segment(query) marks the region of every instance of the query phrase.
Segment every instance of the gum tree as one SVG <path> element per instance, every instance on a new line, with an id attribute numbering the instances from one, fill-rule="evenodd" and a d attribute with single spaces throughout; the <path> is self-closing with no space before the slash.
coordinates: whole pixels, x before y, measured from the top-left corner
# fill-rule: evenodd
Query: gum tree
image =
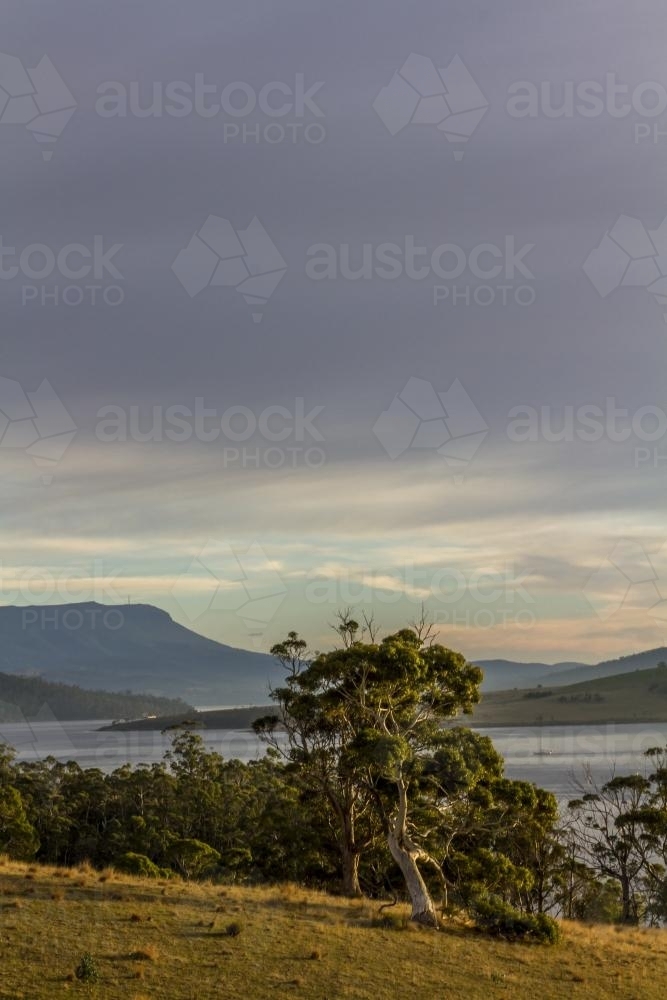
<path id="1" fill-rule="evenodd" d="M 270 693 L 278 708 L 277 713 L 255 720 L 254 730 L 287 764 L 289 770 L 298 776 L 304 790 L 311 795 L 321 796 L 330 810 L 341 865 L 343 893 L 351 897 L 361 895 L 359 876 L 359 858 L 366 841 L 358 837 L 359 821 L 368 814 L 368 800 L 357 770 L 351 766 L 347 752 L 356 734 L 353 715 L 347 704 L 340 702 L 328 683 L 321 683 L 306 654 L 307 644 L 296 632 L 290 632 L 283 642 L 275 645 L 271 651 L 286 670 L 285 684 Z M 351 643 L 350 621 L 336 629 L 344 644 Z M 352 632 L 356 634 L 357 624 L 352 622 Z"/>
<path id="2" fill-rule="evenodd" d="M 429 831 L 419 827 L 421 789 L 440 749 L 448 741 L 441 723 L 461 712 L 469 713 L 478 699 L 482 673 L 460 654 L 432 642 L 428 630 L 421 625 L 402 630 L 375 643 L 358 640 L 358 626 L 352 621 L 342 648 L 318 655 L 299 675 L 298 687 L 302 695 L 301 707 L 312 705 L 311 720 L 319 726 L 323 718 L 334 720 L 338 732 L 345 731 L 346 739 L 337 746 L 337 774 L 343 775 L 357 793 L 361 788 L 374 802 L 383 822 L 387 845 L 402 874 L 412 905 L 412 920 L 426 925 L 438 926 L 436 910 L 419 863 L 434 865 L 440 875 L 440 867 L 425 846 Z"/>

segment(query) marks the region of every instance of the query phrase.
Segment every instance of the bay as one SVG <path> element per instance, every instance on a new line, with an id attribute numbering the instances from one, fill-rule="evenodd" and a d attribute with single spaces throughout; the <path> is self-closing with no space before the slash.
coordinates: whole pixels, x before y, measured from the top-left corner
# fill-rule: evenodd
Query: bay
<path id="1" fill-rule="evenodd" d="M 607 780 L 614 774 L 644 773 L 648 765 L 643 753 L 650 747 L 667 745 L 667 723 L 653 724 L 610 724 L 592 726 L 494 727 L 479 728 L 479 732 L 490 737 L 504 758 L 508 777 L 530 781 L 554 792 L 561 800 L 574 797 L 586 788 L 589 779 L 599 782 Z M 172 744 L 173 734 L 156 731 L 100 732 L 103 721 L 51 722 L 4 724 L 0 725 L 0 741 L 15 747 L 19 761 L 39 760 L 51 756 L 63 761 L 74 760 L 83 768 L 96 768 L 109 772 L 127 763 L 134 765 L 158 763 Z M 247 761 L 261 757 L 266 748 L 250 730 L 200 730 L 205 745 L 226 757 Z"/>

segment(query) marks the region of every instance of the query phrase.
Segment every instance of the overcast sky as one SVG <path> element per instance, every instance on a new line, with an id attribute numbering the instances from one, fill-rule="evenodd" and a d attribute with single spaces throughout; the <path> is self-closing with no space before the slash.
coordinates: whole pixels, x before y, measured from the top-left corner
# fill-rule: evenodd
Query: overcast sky
<path id="1" fill-rule="evenodd" d="M 315 0 L 194 0 L 186 5 L 120 0 L 107 6 L 83 0 L 4 0 L 0 71 L 1 202 L 0 454 L 2 603 L 151 602 L 198 631 L 230 644 L 265 649 L 292 627 L 323 647 L 337 607 L 375 614 L 383 629 L 399 627 L 425 605 L 446 643 L 474 658 L 597 660 L 665 643 L 667 584 L 667 394 L 664 375 L 667 352 L 667 232 L 659 228 L 667 215 L 667 17 L 657 0 L 514 1 L 319 3 Z"/>

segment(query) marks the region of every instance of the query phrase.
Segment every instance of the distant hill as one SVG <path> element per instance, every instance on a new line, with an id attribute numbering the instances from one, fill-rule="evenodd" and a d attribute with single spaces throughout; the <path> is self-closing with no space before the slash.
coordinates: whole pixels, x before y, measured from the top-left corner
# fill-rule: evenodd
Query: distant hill
<path id="1" fill-rule="evenodd" d="M 143 692 L 164 697 L 181 698 L 193 705 L 259 705 L 267 703 L 269 687 L 281 684 L 285 674 L 271 655 L 232 647 L 207 638 L 173 621 L 167 612 L 147 604 L 111 606 L 88 603 L 28 607 L 0 606 L 0 672 L 77 685 L 85 690 L 100 689 L 111 692 Z M 667 658 L 667 648 L 663 647 L 592 665 L 566 661 L 552 665 L 539 662 L 522 663 L 503 659 L 476 660 L 485 673 L 482 691 L 489 692 L 544 684 L 559 686 L 640 669 L 649 669 Z"/>
<path id="2" fill-rule="evenodd" d="M 567 686 L 546 685 L 485 693 L 474 711 L 472 717 L 462 716 L 457 719 L 458 724 L 477 726 L 534 726 L 560 724 L 575 725 L 632 722 L 667 722 L 667 666 L 606 677 Z M 154 719 L 140 719 L 103 728 L 114 730 L 160 730 L 184 726 L 195 729 L 249 729 L 256 718 L 276 711 L 275 706 L 199 712 L 181 712 Z"/>
<path id="3" fill-rule="evenodd" d="M 523 663 L 500 659 L 474 661 L 484 670 L 483 691 L 505 690 L 514 687 L 528 687 L 538 683 L 559 686 L 641 670 L 651 669 L 662 661 L 667 661 L 667 646 L 623 656 L 617 659 L 604 661 L 594 665 L 575 662 L 562 662 L 551 665 L 539 662 Z"/>
<path id="4" fill-rule="evenodd" d="M 33 677 L 24 677 L 0 673 L 0 722 L 4 723 L 34 719 L 43 711 L 44 706 L 60 721 L 94 719 L 137 719 L 149 714 L 166 715 L 192 711 L 191 707 L 179 699 L 169 699 L 148 695 L 84 690 L 77 686 L 49 682 Z"/>
<path id="5" fill-rule="evenodd" d="M 503 690 L 512 687 L 521 687 L 530 686 L 535 683 L 539 683 L 548 678 L 549 682 L 560 683 L 553 679 L 565 673 L 576 671 L 590 666 L 575 661 L 571 662 L 564 662 L 551 665 L 540 662 L 532 662 L 524 663 L 503 659 L 475 660 L 484 672 L 483 691 Z"/>
<path id="6" fill-rule="evenodd" d="M 208 639 L 173 621 L 169 614 L 151 605 L 125 605 L 114 607 L 87 602 L 74 604 L 25 608 L 12 606 L 0 607 L 0 671 L 76 685 L 86 689 L 102 689 L 114 692 L 132 690 L 156 695 L 182 698 L 191 704 L 224 705 L 266 703 L 269 683 L 278 684 L 284 677 L 283 671 L 269 655 L 235 648 Z"/>
<path id="7" fill-rule="evenodd" d="M 616 659 L 604 661 L 594 665 L 578 665 L 573 669 L 559 672 L 557 684 L 570 684 L 586 680 L 594 680 L 601 677 L 609 677 L 641 670 L 653 669 L 659 662 L 667 662 L 667 647 L 659 647 L 646 651 L 626 655 Z"/>
<path id="8" fill-rule="evenodd" d="M 507 726 L 569 724 L 573 725 L 644 722 L 648 723 L 667 722 L 667 665 L 651 669 L 636 669 L 630 672 L 592 679 L 575 684 L 560 686 L 554 684 L 531 688 L 487 693 L 474 711 L 471 725 Z"/>

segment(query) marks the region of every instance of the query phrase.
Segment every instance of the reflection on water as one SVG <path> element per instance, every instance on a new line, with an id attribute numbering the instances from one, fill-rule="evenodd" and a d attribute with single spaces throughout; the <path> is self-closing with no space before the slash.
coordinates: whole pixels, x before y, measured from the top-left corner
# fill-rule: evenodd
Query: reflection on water
<path id="1" fill-rule="evenodd" d="M 653 725 L 633 724 L 594 726 L 544 726 L 540 728 L 485 728 L 479 731 L 489 736 L 505 759 L 507 776 L 534 782 L 566 799 L 577 794 L 576 780 L 588 766 L 595 781 L 606 781 L 615 769 L 616 774 L 643 772 L 646 762 L 642 755 L 650 746 L 667 746 L 667 723 Z M 44 722 L 0 725 L 0 742 L 8 743 L 16 749 L 19 760 L 39 760 L 51 755 L 61 760 L 75 760 L 83 767 L 95 767 L 107 772 L 126 763 L 149 764 L 160 761 L 171 745 L 173 733 L 143 731 L 127 732 L 100 732 L 101 721 L 61 722 Z M 221 730 L 201 730 L 200 734 L 208 747 L 227 757 L 247 761 L 263 756 L 265 748 L 251 731 Z"/>

